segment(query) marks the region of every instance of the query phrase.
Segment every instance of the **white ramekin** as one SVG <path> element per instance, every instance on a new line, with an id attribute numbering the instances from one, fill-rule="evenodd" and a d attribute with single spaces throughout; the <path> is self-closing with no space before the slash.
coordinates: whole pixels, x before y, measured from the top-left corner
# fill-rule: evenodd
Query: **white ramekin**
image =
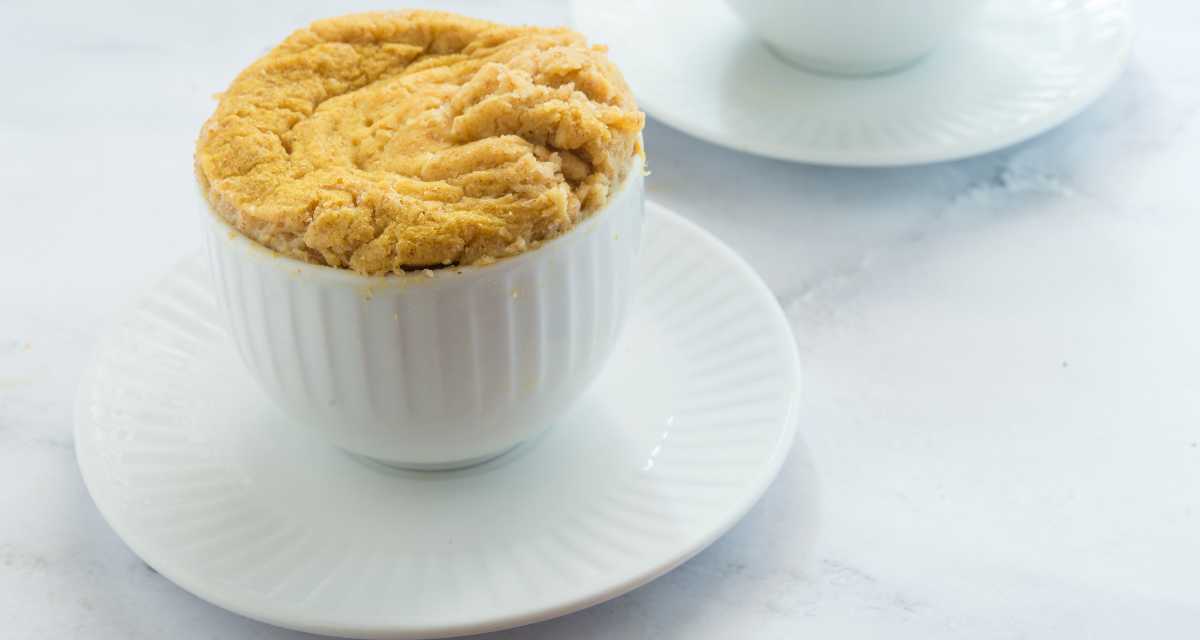
<path id="1" fill-rule="evenodd" d="M 931 51 L 953 34 L 984 4 L 986 0 L 726 0 L 728 4 L 777 55 L 801 67 L 818 72 L 845 75 L 860 75 L 882 73 L 911 65 Z"/>
<path id="2" fill-rule="evenodd" d="M 240 355 L 267 395 L 292 419 L 315 430 L 344 450 L 392 465 L 413 468 L 450 468 L 468 465 L 499 455 L 549 426 L 588 385 L 611 352 L 627 313 L 641 231 L 644 197 L 641 159 L 610 202 L 568 233 L 526 253 L 485 266 L 442 269 L 399 276 L 371 277 L 279 256 L 237 232 L 214 214 L 208 227 L 208 245 L 219 298 Z"/>

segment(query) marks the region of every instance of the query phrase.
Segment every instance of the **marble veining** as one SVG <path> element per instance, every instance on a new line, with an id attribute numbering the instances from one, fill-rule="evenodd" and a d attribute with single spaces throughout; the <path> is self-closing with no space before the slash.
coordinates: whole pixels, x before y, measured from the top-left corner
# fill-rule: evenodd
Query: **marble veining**
<path id="1" fill-rule="evenodd" d="M 754 638 L 1059 638 L 1194 637 L 1200 621 L 1200 383 L 1200 306 L 1195 177 L 1200 155 L 1200 49 L 1195 43 L 1200 7 L 1159 1 L 1136 5 L 1139 34 L 1128 71 L 1098 103 L 1062 127 L 1014 148 L 959 162 L 900 169 L 844 170 L 774 162 L 710 146 L 651 121 L 645 134 L 650 160 L 649 196 L 715 232 L 758 268 L 791 320 L 806 369 L 800 440 L 780 478 L 741 524 L 705 552 L 667 576 L 622 598 L 566 618 L 490 636 L 496 638 L 723 638 L 754 631 Z M 0 189 L 6 204 L 0 286 L 0 638 L 304 638 L 226 613 L 178 589 L 137 560 L 104 523 L 86 495 L 74 463 L 71 412 L 76 383 L 96 339 L 128 300 L 201 242 L 190 156 L 196 128 L 213 106 L 211 98 L 251 56 L 310 18 L 352 9 L 343 3 L 293 2 L 59 7 L 20 0 L 0 6 L 0 50 L 11 90 L 0 105 Z M 547 1 L 438 3 L 485 17 L 558 24 L 567 18 L 563 4 Z"/>

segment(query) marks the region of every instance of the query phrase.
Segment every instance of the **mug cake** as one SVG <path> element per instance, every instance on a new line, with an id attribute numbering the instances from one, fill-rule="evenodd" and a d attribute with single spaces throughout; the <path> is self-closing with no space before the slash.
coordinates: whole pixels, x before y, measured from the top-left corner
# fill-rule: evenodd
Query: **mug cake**
<path id="1" fill-rule="evenodd" d="M 307 425 L 352 452 L 401 466 L 424 468 L 459 466 L 495 456 L 548 426 L 581 393 L 611 351 L 627 309 L 642 215 L 644 116 L 605 50 L 569 29 L 508 26 L 442 12 L 406 11 L 352 15 L 322 20 L 298 30 L 237 76 L 200 132 L 194 159 L 199 183 L 211 211 L 208 242 L 221 302 L 240 354 L 267 394 L 299 424 Z"/>

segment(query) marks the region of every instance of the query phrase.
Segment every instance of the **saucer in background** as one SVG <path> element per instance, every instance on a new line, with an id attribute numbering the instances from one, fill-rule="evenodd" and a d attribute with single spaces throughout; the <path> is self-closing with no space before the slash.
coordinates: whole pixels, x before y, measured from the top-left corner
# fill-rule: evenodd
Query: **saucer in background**
<path id="1" fill-rule="evenodd" d="M 992 0 L 963 32 L 915 65 L 890 74 L 862 77 L 825 76 L 804 71 L 775 57 L 721 0 L 573 0 L 573 25 L 593 42 L 607 44 L 645 112 L 665 123 L 704 140 L 749 153 L 792 161 L 841 166 L 898 166 L 957 159 L 1005 147 L 1044 132 L 1080 112 L 1116 80 L 1127 59 L 1133 37 L 1128 0 Z"/>

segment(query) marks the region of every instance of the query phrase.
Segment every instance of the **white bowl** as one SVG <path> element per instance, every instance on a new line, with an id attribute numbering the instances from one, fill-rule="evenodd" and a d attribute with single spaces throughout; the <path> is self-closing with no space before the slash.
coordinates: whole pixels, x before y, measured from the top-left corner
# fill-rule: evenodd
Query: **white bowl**
<path id="1" fill-rule="evenodd" d="M 843 75 L 877 74 L 905 67 L 919 60 L 956 32 L 981 8 L 985 0 L 725 0 L 728 4 L 777 55 L 794 64 L 813 71 Z"/>
<path id="2" fill-rule="evenodd" d="M 465 466 L 497 456 L 544 429 L 580 395 L 608 357 L 626 317 L 645 207 L 641 159 L 610 202 L 566 234 L 526 253 L 485 266 L 452 268 L 376 278 L 279 256 L 242 235 L 212 214 L 207 241 L 219 299 L 240 355 L 267 395 L 294 421 L 316 430 L 344 450 L 394 466 L 432 469 Z"/>

